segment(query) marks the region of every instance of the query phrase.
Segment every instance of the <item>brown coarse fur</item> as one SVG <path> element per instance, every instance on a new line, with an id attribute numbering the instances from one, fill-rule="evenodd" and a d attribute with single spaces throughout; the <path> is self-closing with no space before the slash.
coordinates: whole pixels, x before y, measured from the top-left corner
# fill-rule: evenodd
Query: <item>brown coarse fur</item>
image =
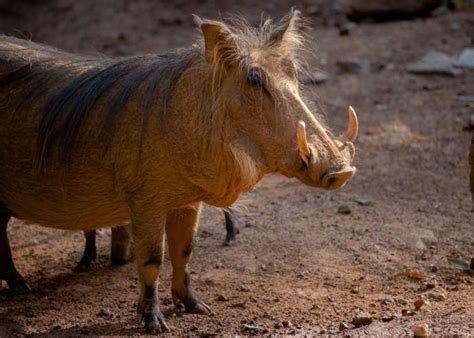
<path id="1" fill-rule="evenodd" d="M 0 203 L 16 217 L 56 228 L 89 230 L 112 225 L 131 218 L 130 232 L 135 243 L 137 262 L 142 288 L 139 312 L 151 332 L 167 328 L 156 305 L 156 283 L 163 254 L 164 233 L 167 234 L 173 268 L 173 297 L 191 312 L 206 312 L 208 307 L 191 292 L 186 271 L 202 202 L 221 207 L 229 206 L 244 192 L 253 188 L 265 174 L 276 173 L 298 178 L 304 183 L 329 189 L 341 187 L 352 173 L 347 174 L 355 150 L 349 139 L 338 140 L 313 116 L 298 93 L 298 50 L 304 46 L 298 13 L 294 10 L 277 24 L 267 21 L 258 28 L 253 28 L 240 21 L 229 24 L 196 18 L 205 38 L 190 48 L 163 55 L 148 55 L 116 59 L 76 56 L 43 45 L 4 36 L 0 38 Z M 298 151 L 296 132 L 298 121 L 304 121 L 308 127 L 308 143 L 311 154 L 303 160 Z M 328 183 L 322 178 L 330 174 L 334 176 Z M 339 172 L 344 172 L 343 179 L 337 181 Z"/>

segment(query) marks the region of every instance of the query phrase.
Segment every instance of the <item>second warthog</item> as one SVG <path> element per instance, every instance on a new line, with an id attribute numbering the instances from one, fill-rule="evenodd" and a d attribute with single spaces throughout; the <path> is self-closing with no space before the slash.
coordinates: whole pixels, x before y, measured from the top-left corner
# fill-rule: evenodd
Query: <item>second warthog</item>
<path id="1" fill-rule="evenodd" d="M 4 36 L 0 37 L 0 224 L 0 278 L 6 280 L 12 289 L 27 285 L 14 267 L 6 232 L 7 223 L 11 216 L 60 229 L 90 230 L 115 225 L 129 219 L 140 283 L 138 313 L 148 332 L 159 332 L 168 329 L 158 304 L 157 284 L 163 259 L 165 232 L 173 269 L 172 294 L 175 303 L 194 313 L 207 313 L 210 309 L 192 290 L 187 268 L 190 260 L 202 202 L 219 207 L 229 207 L 242 192 L 250 191 L 266 174 L 275 173 L 297 178 L 305 184 L 330 190 L 343 186 L 356 172 L 351 164 L 354 154 L 353 142 L 357 134 L 357 119 L 353 110 L 349 109 L 349 125 L 345 134 L 338 139 L 313 115 L 301 95 L 297 75 L 299 51 L 303 45 L 297 12 L 293 11 L 278 23 L 267 21 L 256 29 L 240 23 L 232 25 L 217 21 L 196 19 L 204 37 L 192 47 L 163 55 L 144 55 L 117 59 L 79 56 L 39 44 Z"/>

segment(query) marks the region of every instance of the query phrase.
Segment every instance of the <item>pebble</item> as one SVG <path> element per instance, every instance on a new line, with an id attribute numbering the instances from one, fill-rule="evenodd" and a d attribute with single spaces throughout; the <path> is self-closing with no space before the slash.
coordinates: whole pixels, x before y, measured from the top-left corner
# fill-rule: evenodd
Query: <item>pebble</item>
<path id="1" fill-rule="evenodd" d="M 420 298 L 414 301 L 415 310 L 416 308 L 417 310 L 421 308 L 422 306 L 426 304 L 424 300 L 421 298 Z"/>
<path id="2" fill-rule="evenodd" d="M 398 299 L 398 303 L 401 305 L 407 305 L 408 303 L 408 301 L 404 299 Z"/>
<path id="3" fill-rule="evenodd" d="M 467 68 L 474 69 L 474 51 L 473 47 L 468 49 L 464 49 L 459 57 L 458 61 L 456 62 L 456 66 L 464 68 Z"/>
<path id="4" fill-rule="evenodd" d="M 428 294 L 428 296 L 429 298 L 435 301 L 442 301 L 446 300 L 446 297 L 444 293 L 440 292 L 432 292 Z"/>
<path id="5" fill-rule="evenodd" d="M 339 26 L 339 35 L 342 36 L 346 36 L 350 35 L 355 28 L 357 28 L 357 24 L 349 21 Z"/>
<path id="6" fill-rule="evenodd" d="M 247 286 L 243 285 L 242 284 L 239 288 L 239 291 L 244 292 L 250 292 L 250 290 Z"/>
<path id="7" fill-rule="evenodd" d="M 288 328 L 292 327 L 292 323 L 290 321 L 286 320 L 282 321 L 282 323 L 283 327 Z"/>
<path id="8" fill-rule="evenodd" d="M 351 328 L 348 323 L 342 322 L 339 325 L 339 331 L 343 331 L 347 330 Z"/>
<path id="9" fill-rule="evenodd" d="M 414 337 L 429 337 L 430 333 L 428 325 L 425 323 L 421 324 L 420 324 L 414 327 L 413 331 Z"/>
<path id="10" fill-rule="evenodd" d="M 111 316 L 111 312 L 110 309 L 106 308 L 102 308 L 97 314 L 97 316 L 105 317 L 109 317 Z"/>
<path id="11" fill-rule="evenodd" d="M 219 294 L 217 297 L 217 301 L 229 301 L 229 298 L 222 294 Z"/>
<path id="12" fill-rule="evenodd" d="M 385 305 L 390 305 L 394 303 L 394 299 L 392 298 L 386 298 L 382 300 L 382 304 Z"/>
<path id="13" fill-rule="evenodd" d="M 372 323 L 373 319 L 372 317 L 369 313 L 365 312 L 360 312 L 356 314 L 356 315 L 352 320 L 352 324 L 353 324 L 357 327 L 363 326 L 364 325 L 368 325 Z"/>
<path id="14" fill-rule="evenodd" d="M 347 215 L 351 213 L 351 209 L 346 205 L 343 205 L 339 206 L 339 207 L 337 211 L 340 215 L 341 214 Z"/>
<path id="15" fill-rule="evenodd" d="M 438 74 L 454 76 L 459 75 L 462 71 L 454 66 L 455 60 L 448 55 L 437 51 L 429 51 L 419 60 L 407 66 L 407 70 L 412 73 L 419 74 Z"/>
<path id="16" fill-rule="evenodd" d="M 337 66 L 340 73 L 351 74 L 356 74 L 367 73 L 370 67 L 368 61 L 356 60 L 340 60 L 336 62 L 336 66 Z"/>
<path id="17" fill-rule="evenodd" d="M 329 77 L 326 73 L 319 71 L 315 71 L 313 72 L 308 72 L 307 74 L 303 74 L 300 78 L 300 82 L 303 84 L 320 84 L 326 82 L 329 78 Z"/>
<path id="18" fill-rule="evenodd" d="M 256 332 L 263 331 L 263 328 L 258 326 L 248 324 L 244 324 L 243 326 L 243 330 L 245 331 Z"/>

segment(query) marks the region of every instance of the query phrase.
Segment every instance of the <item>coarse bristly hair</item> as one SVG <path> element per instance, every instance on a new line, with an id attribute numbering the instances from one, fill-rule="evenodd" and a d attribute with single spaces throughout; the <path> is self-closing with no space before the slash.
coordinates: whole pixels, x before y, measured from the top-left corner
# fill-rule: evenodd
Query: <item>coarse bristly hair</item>
<path id="1" fill-rule="evenodd" d="M 17 110 L 40 103 L 38 138 L 37 143 L 39 156 L 36 164 L 40 171 L 45 169 L 55 147 L 59 148 L 59 161 L 66 161 L 70 155 L 82 128 L 92 113 L 96 113 L 99 99 L 107 100 L 106 104 L 99 105 L 104 109 L 103 116 L 102 135 L 107 138 L 104 144 L 110 141 L 120 117 L 124 114 L 125 106 L 137 91 L 139 87 L 144 99 L 141 104 L 143 112 L 143 135 L 145 132 L 149 114 L 154 113 L 149 109 L 155 102 L 159 102 L 161 116 L 165 118 L 169 100 L 180 78 L 187 69 L 204 55 L 203 42 L 198 43 L 189 48 L 176 50 L 164 55 L 151 54 L 119 58 L 93 57 L 72 54 L 44 45 L 3 35 L 0 35 L 0 93 L 8 93 L 11 102 L 17 102 L 17 107 L 0 105 L 0 112 L 7 111 L 13 115 Z M 229 24 L 218 21 L 203 20 L 196 17 L 197 24 L 212 23 L 221 25 L 229 31 L 236 47 L 222 56 L 237 61 L 240 67 L 246 67 L 245 58 L 251 48 L 276 48 L 281 53 L 292 53 L 295 59 L 304 45 L 304 37 L 299 27 L 302 23 L 299 17 L 299 11 L 293 10 L 277 24 L 269 19 L 263 20 L 259 27 L 252 27 L 241 19 L 232 19 Z"/>

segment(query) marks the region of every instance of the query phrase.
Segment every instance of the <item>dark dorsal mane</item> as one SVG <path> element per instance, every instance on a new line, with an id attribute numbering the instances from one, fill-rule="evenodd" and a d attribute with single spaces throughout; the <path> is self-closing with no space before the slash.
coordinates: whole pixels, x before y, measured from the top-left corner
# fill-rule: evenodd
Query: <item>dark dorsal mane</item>
<path id="1" fill-rule="evenodd" d="M 153 103 L 160 102 L 160 114 L 164 116 L 169 98 L 178 80 L 185 70 L 191 65 L 197 54 L 195 49 L 183 49 L 164 55 L 144 55 L 120 58 L 86 57 L 62 52 L 47 46 L 13 38 L 0 36 L 0 93 L 16 96 L 11 101 L 17 103 L 16 107 L 7 106 L 10 112 L 40 104 L 39 109 L 40 118 L 37 143 L 39 156 L 37 165 L 40 170 L 44 170 L 53 155 L 53 149 L 57 148 L 60 161 L 67 161 L 77 140 L 81 128 L 95 108 L 105 109 L 101 133 L 108 144 L 114 133 L 115 127 L 123 112 L 126 104 L 139 87 L 142 94 L 141 107 L 144 113 L 144 130 Z"/>

